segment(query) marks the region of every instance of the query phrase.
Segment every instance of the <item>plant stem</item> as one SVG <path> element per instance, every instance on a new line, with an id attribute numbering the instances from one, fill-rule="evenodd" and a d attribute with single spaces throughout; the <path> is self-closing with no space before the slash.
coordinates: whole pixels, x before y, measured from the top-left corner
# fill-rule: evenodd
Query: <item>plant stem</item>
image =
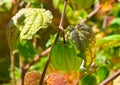
<path id="1" fill-rule="evenodd" d="M 80 24 L 85 22 L 95 14 L 99 11 L 100 7 L 100 4 L 98 2 L 97 5 L 95 9 L 84 19 L 80 21 Z"/>
<path id="2" fill-rule="evenodd" d="M 63 25 L 64 18 L 66 10 L 67 4 L 67 0 L 65 0 L 64 4 L 64 8 L 62 14 L 59 26 L 59 29 L 61 29 L 63 34 L 63 41 L 65 44 L 66 40 L 65 42 L 65 37 Z"/>
<path id="3" fill-rule="evenodd" d="M 101 83 L 99 84 L 101 85 L 105 85 L 114 79 L 118 76 L 120 75 L 120 68 L 117 72 L 110 77 L 106 79 Z"/>
<path id="4" fill-rule="evenodd" d="M 29 8 L 32 4 L 32 2 L 28 2 L 26 6 L 26 8 Z"/>
<path id="5" fill-rule="evenodd" d="M 35 36 L 33 39 L 33 45 L 35 49 L 37 46 L 37 38 Z"/>
<path id="6" fill-rule="evenodd" d="M 40 80 L 39 85 L 42 85 L 44 80 L 44 79 L 47 69 L 48 66 L 50 61 L 50 53 L 48 56 L 48 59 L 45 65 L 45 67 L 41 76 Z"/>
<path id="7" fill-rule="evenodd" d="M 107 25 L 108 20 L 108 16 L 104 16 L 103 20 L 102 29 L 105 29 Z"/>
<path id="8" fill-rule="evenodd" d="M 37 56 L 29 63 L 24 67 L 24 70 L 27 71 L 30 67 L 31 66 L 37 62 L 37 60 L 38 62 L 40 58 L 46 55 L 50 52 L 51 48 L 50 46 L 49 48 L 44 51 L 39 55 Z"/>
<path id="9" fill-rule="evenodd" d="M 48 66 L 50 61 L 50 54 L 49 52 L 47 63 L 46 61 L 45 67 L 41 76 L 40 80 L 39 85 L 42 85 L 44 80 L 44 79 L 47 69 Z M 56 43 L 60 35 L 60 32 L 62 31 L 58 31 L 57 35 L 52 46 Z"/>
<path id="10" fill-rule="evenodd" d="M 30 67 L 31 66 L 35 64 L 36 62 L 40 60 L 40 58 L 46 55 L 50 52 L 51 48 L 50 46 L 49 48 L 44 51 L 39 55 L 34 58 L 33 61 L 32 61 L 25 66 L 23 66 L 25 67 L 20 70 L 22 70 L 22 74 L 21 77 L 23 81 L 22 81 L 24 84 L 24 78 L 26 73 Z"/>
<path id="11" fill-rule="evenodd" d="M 11 67 L 12 79 L 12 85 L 16 85 L 15 72 L 15 66 L 14 68 L 15 64 L 15 51 L 12 51 L 11 54 Z"/>
<path id="12" fill-rule="evenodd" d="M 57 33 L 57 35 L 52 46 L 56 43 L 59 38 L 61 31 L 64 33 L 63 25 L 64 17 L 66 9 L 67 4 L 67 0 L 65 0 L 64 5 L 64 7 L 61 18 L 59 28 L 60 29 Z M 42 85 L 44 80 L 44 79 L 47 69 L 48 66 L 50 61 L 50 58 L 51 54 L 50 56 L 51 51 L 48 56 L 48 60 L 47 61 L 44 69 L 42 75 L 40 79 L 39 85 Z M 64 37 L 64 34 L 63 35 Z"/>
<path id="13" fill-rule="evenodd" d="M 63 24 L 65 13 L 67 4 L 67 0 L 65 0 L 64 4 L 64 8 L 62 14 L 60 22 L 59 27 L 61 30 L 65 30 L 63 28 Z"/>
<path id="14" fill-rule="evenodd" d="M 24 85 L 24 76 L 23 78 L 24 73 L 23 70 L 24 72 L 23 67 L 24 69 L 24 64 L 23 60 L 21 56 L 19 56 L 19 62 L 21 73 L 20 83 L 22 83 L 19 85 Z"/>

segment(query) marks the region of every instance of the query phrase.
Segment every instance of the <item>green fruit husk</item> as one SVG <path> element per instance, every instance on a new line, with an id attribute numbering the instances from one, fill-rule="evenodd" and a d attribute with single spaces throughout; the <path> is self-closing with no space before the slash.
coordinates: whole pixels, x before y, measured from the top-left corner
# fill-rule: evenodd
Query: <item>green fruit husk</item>
<path id="1" fill-rule="evenodd" d="M 51 54 L 51 59 L 50 60 L 51 64 L 55 69 L 69 72 L 70 71 L 79 69 L 80 66 L 82 62 L 82 59 L 81 58 L 77 56 L 77 52 L 75 46 L 70 44 L 64 44 L 61 42 L 62 43 L 57 43 L 52 47 Z"/>

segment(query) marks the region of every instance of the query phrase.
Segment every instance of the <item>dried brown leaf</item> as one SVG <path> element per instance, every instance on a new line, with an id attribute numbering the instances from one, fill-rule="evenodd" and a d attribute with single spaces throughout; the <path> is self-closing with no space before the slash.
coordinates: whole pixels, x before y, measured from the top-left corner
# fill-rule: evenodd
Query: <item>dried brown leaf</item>
<path id="1" fill-rule="evenodd" d="M 39 72 L 31 71 L 32 72 L 28 72 L 25 76 L 24 85 L 39 85 L 39 83 L 41 75 Z"/>
<path id="2" fill-rule="evenodd" d="M 59 74 L 52 74 L 48 75 L 48 78 L 46 80 L 47 85 L 68 85 L 63 76 Z"/>

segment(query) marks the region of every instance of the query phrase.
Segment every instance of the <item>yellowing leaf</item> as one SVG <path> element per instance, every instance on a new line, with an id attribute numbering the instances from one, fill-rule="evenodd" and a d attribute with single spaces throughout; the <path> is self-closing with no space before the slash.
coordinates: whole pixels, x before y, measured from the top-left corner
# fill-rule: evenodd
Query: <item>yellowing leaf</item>
<path id="1" fill-rule="evenodd" d="M 106 37 L 99 39 L 96 41 L 95 48 L 102 48 L 106 49 L 110 47 L 115 47 L 120 46 L 120 35 L 119 34 L 115 34 L 115 35 L 106 36 Z"/>
<path id="2" fill-rule="evenodd" d="M 83 58 L 85 62 L 85 66 L 87 69 L 88 70 L 95 57 L 95 47 L 94 49 L 95 42 L 95 38 L 94 34 L 91 29 L 90 27 L 85 24 L 79 24 L 74 27 L 72 27 L 72 26 L 68 28 L 68 33 L 67 34 L 69 39 L 72 40 L 73 40 L 73 43 L 74 41 L 77 47 L 80 52 L 80 55 L 79 56 Z"/>
<path id="3" fill-rule="evenodd" d="M 114 0 L 100 0 L 101 9 L 105 12 L 111 10 L 111 9 L 113 6 Z"/>

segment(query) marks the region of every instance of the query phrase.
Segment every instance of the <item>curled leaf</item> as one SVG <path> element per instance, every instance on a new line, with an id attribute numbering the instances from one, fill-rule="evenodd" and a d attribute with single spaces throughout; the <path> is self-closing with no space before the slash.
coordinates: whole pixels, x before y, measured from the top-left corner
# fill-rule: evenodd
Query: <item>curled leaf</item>
<path id="1" fill-rule="evenodd" d="M 25 39 L 29 40 L 32 39 L 33 35 L 41 29 L 43 29 L 47 28 L 52 21 L 53 15 L 52 17 L 52 13 L 48 10 L 43 9 L 31 8 L 23 8 L 25 9 L 21 9 L 15 16 L 14 15 L 8 24 L 7 28 L 7 32 L 6 32 L 8 40 L 8 43 L 11 49 L 12 49 L 16 48 L 18 43 L 20 43 L 18 42 Z"/>

